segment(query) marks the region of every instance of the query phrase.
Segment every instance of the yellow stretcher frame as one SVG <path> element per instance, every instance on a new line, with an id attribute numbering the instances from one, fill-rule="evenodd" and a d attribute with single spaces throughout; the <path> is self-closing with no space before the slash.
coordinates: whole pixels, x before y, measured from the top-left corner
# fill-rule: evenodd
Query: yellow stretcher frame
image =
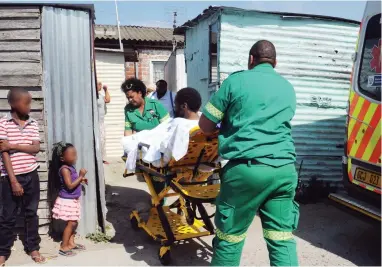
<path id="1" fill-rule="evenodd" d="M 220 163 L 214 163 L 218 157 L 217 149 L 218 145 L 217 137 L 217 133 L 210 136 L 205 136 L 197 126 L 190 131 L 190 137 L 188 149 L 188 153 L 179 161 L 172 160 L 164 167 L 163 160 L 160 168 L 155 167 L 142 161 L 142 153 L 140 153 L 136 168 L 143 176 L 150 192 L 152 205 L 150 211 L 148 220 L 144 221 L 137 210 L 133 210 L 130 215 L 130 219 L 131 225 L 134 230 L 142 229 L 156 241 L 160 242 L 161 246 L 158 252 L 159 261 L 164 265 L 170 264 L 171 260 L 170 247 L 174 242 L 211 235 L 215 233 L 211 219 L 202 203 L 213 203 L 215 200 L 220 190 L 220 184 L 216 184 L 208 185 L 208 179 L 212 174 L 220 169 Z M 155 192 L 152 176 L 157 181 L 162 181 L 167 183 L 166 187 L 159 193 Z M 179 199 L 169 206 L 162 206 L 161 202 L 165 197 L 177 196 Z M 210 172 L 199 172 L 198 170 L 201 165 L 206 165 L 216 169 Z M 196 212 L 197 208 L 201 216 L 197 219 Z M 123 177 L 127 176 L 126 169 Z M 171 211 L 177 208 L 177 212 Z"/>

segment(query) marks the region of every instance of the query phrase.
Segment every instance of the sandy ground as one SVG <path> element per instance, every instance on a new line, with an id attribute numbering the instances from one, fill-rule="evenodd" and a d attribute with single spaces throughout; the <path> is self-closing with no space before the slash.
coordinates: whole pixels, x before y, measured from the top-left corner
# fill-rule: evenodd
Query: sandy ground
<path id="1" fill-rule="evenodd" d="M 87 251 L 83 252 L 72 258 L 68 258 L 57 255 L 59 245 L 46 236 L 42 239 L 41 250 L 44 255 L 52 257 L 47 264 L 54 266 L 64 265 L 68 266 L 81 265 L 93 266 L 108 265 L 144 265 L 154 266 L 159 265 L 157 254 L 159 246 L 141 231 L 137 233 L 131 229 L 128 219 L 129 213 L 135 207 L 144 208 L 149 198 L 146 185 L 135 177 L 122 178 L 123 164 L 119 163 L 106 166 L 105 173 L 108 185 L 107 189 L 108 213 L 107 220 L 113 224 L 116 234 L 113 240 L 109 243 L 95 244 L 83 238 L 78 241 L 87 246 Z M 301 217 L 298 231 L 295 232 L 297 242 L 300 265 L 308 266 L 381 266 L 381 234 L 380 225 L 376 226 L 332 206 L 329 201 L 312 205 L 301 205 Z M 206 237 L 201 239 L 185 242 L 181 244 L 174 245 L 172 251 L 173 264 L 182 266 L 191 265 L 201 266 L 208 265 L 212 256 L 211 245 L 212 237 Z M 260 220 L 256 218 L 249 231 L 242 258 L 242 265 L 269 265 L 266 247 L 262 235 Z M 33 265 L 30 259 L 23 251 L 21 241 L 16 241 L 15 250 L 6 265 Z"/>

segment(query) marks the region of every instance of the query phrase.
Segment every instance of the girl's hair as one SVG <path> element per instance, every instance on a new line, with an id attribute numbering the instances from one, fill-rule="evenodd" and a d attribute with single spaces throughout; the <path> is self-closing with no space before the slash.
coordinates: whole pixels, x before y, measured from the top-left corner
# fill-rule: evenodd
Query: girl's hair
<path id="1" fill-rule="evenodd" d="M 59 192 L 61 188 L 61 181 L 59 178 L 59 172 L 60 168 L 65 164 L 61 161 L 61 158 L 67 149 L 71 147 L 75 147 L 72 144 L 63 142 L 60 142 L 53 145 L 52 158 L 49 165 L 48 180 L 48 200 L 50 204 L 50 208 L 52 209 L 55 201 L 58 196 Z"/>

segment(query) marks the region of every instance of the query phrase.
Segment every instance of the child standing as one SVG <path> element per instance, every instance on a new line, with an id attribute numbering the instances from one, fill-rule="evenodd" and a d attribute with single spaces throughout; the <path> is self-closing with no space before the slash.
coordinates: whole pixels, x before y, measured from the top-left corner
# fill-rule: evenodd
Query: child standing
<path id="1" fill-rule="evenodd" d="M 41 239 L 38 233 L 39 221 L 37 211 L 40 198 L 40 184 L 37 170 L 39 166 L 36 159 L 36 155 L 40 149 L 39 127 L 37 121 L 33 119 L 29 116 L 32 98 L 27 90 L 19 88 L 10 89 L 7 98 L 12 111 L 0 119 L 0 174 L 1 172 L 0 183 L 1 206 L 0 213 L 0 266 L 3 266 L 10 255 L 14 240 L 14 230 L 16 222 L 17 211 L 21 204 L 24 206 L 25 214 L 25 239 L 24 246 L 25 250 L 36 263 L 45 263 L 46 259 L 39 253 Z"/>
<path id="2" fill-rule="evenodd" d="M 87 184 L 87 180 L 85 177 L 87 171 L 82 168 L 78 174 L 74 166 L 77 160 L 77 152 L 74 146 L 68 143 L 61 142 L 54 145 L 52 157 L 52 162 L 50 167 L 49 184 L 49 188 L 52 199 L 56 199 L 52 211 L 52 217 L 55 219 L 66 221 L 67 223 L 62 236 L 62 242 L 60 247 L 59 254 L 63 256 L 72 256 L 76 255 L 74 250 L 80 251 L 85 249 L 84 245 L 76 244 L 74 240 L 76 231 L 80 217 L 80 208 L 81 184 L 83 183 Z"/>

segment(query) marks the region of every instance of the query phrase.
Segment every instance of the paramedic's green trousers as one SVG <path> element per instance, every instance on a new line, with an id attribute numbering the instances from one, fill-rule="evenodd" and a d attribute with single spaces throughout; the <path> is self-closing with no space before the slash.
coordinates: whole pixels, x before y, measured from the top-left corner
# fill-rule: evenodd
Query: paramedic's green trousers
<path id="1" fill-rule="evenodd" d="M 295 191 L 297 184 L 297 175 L 294 164 L 291 164 L 276 168 L 267 165 L 235 162 L 229 162 L 221 171 L 221 190 L 216 202 L 217 211 L 215 219 L 216 229 L 216 236 L 213 242 L 214 251 L 211 266 L 239 266 L 243 247 L 247 232 L 258 210 L 263 228 L 263 235 L 267 244 L 271 266 L 297 266 L 298 262 L 295 241 L 291 232 L 297 228 L 299 216 L 298 204 L 294 201 Z"/>

